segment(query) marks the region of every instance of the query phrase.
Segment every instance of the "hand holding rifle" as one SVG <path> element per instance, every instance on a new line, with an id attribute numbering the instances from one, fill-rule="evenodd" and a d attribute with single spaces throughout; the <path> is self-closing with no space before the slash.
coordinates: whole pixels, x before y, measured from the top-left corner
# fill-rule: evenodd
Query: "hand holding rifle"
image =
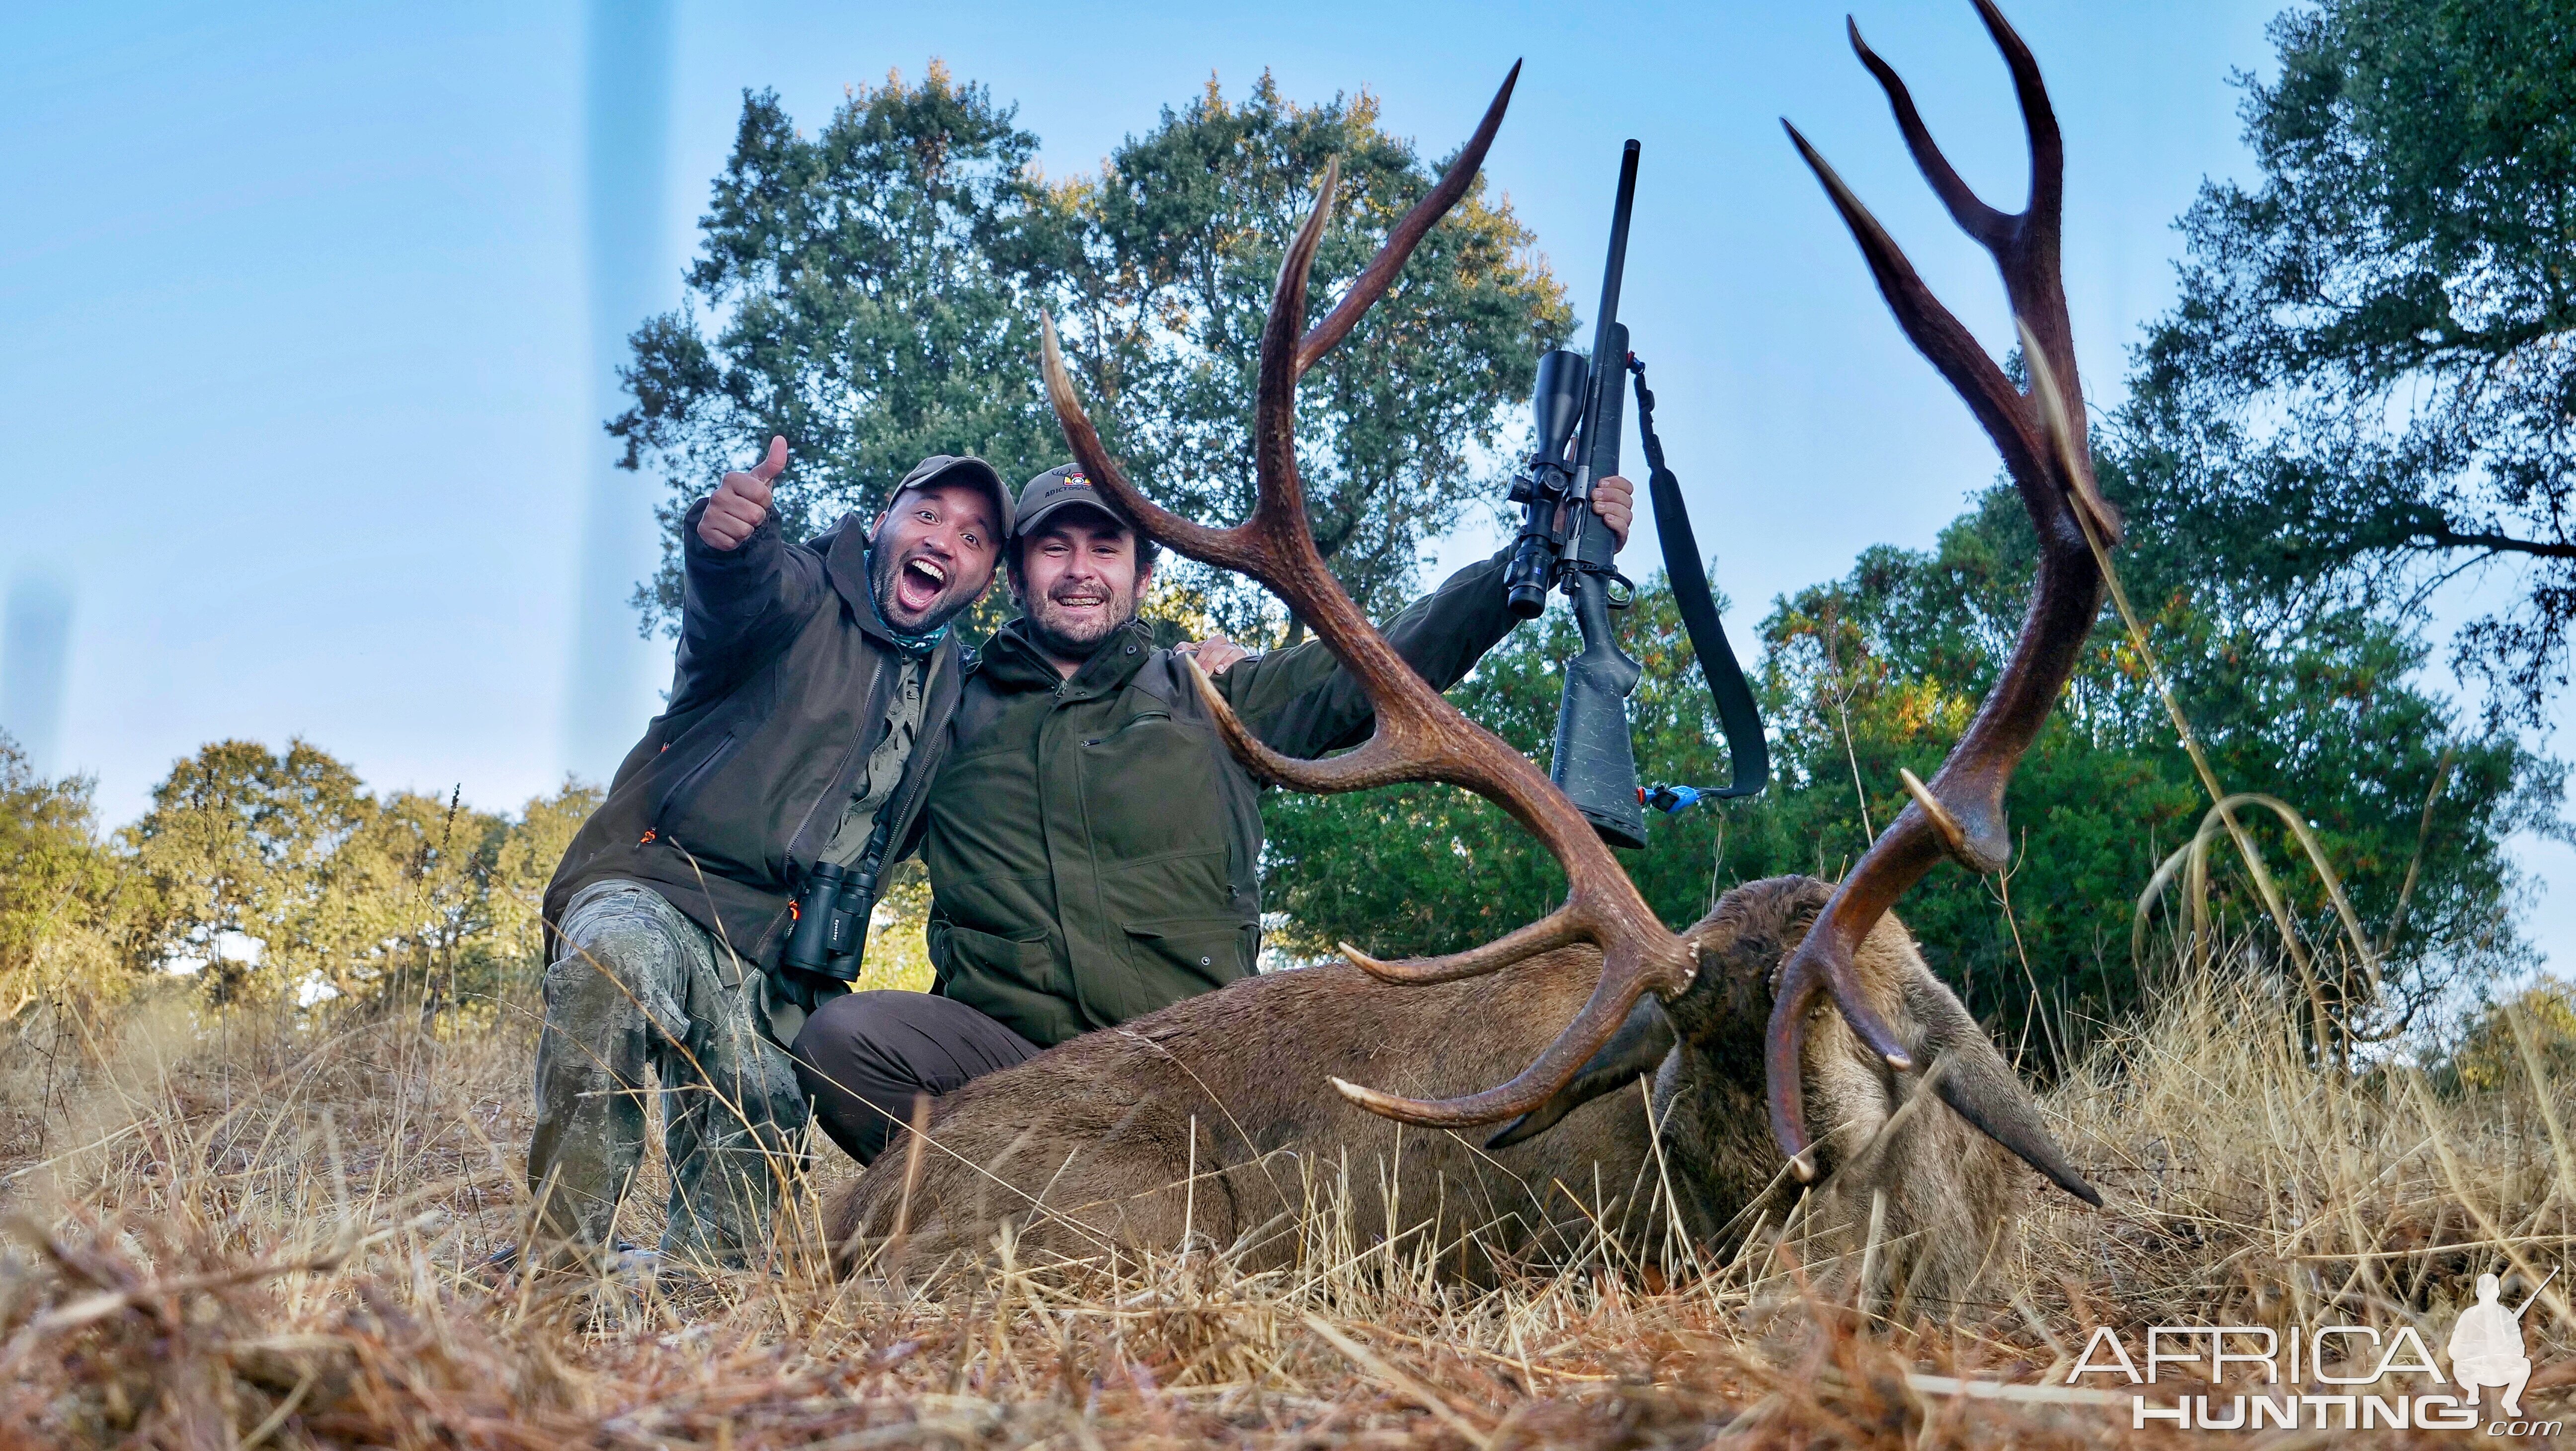
<path id="1" fill-rule="evenodd" d="M 1632 527 L 1635 489 L 1633 483 L 1624 477 L 1614 474 L 1594 482 L 1591 500 L 1592 512 L 1601 519 L 1612 537 L 1614 551 L 1624 547 Z M 1561 507 L 1558 526 L 1563 529 L 1572 522 L 1566 516 L 1571 504 Z"/>

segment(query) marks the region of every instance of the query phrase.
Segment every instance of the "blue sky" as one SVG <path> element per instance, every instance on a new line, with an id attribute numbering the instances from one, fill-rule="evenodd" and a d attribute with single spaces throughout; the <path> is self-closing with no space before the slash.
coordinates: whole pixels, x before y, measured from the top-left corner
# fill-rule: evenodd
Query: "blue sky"
<path id="1" fill-rule="evenodd" d="M 51 766 L 95 773 L 104 815 L 128 820 L 172 761 L 210 738 L 313 739 L 382 787 L 415 786 L 506 809 L 574 771 L 597 777 L 652 709 L 668 657 L 638 646 L 576 674 L 586 507 L 606 454 L 591 353 L 593 270 L 585 240 L 584 12 L 579 4 L 22 6 L 0 65 L 0 335 L 0 580 L 71 620 Z M 634 226 L 632 317 L 679 301 L 678 274 L 747 87 L 774 89 L 809 128 L 845 94 L 936 58 L 1018 105 L 1051 173 L 1081 171 L 1214 77 L 1237 94 L 1266 68 L 1298 99 L 1370 89 L 1390 128 L 1441 154 L 1462 138 L 1514 57 L 1528 66 L 1487 168 L 1584 304 L 1590 301 L 1619 141 L 1645 143 L 1625 318 L 1654 371 L 1668 445 L 1743 631 L 1776 594 L 1841 573 L 1867 544 L 1923 545 L 1996 470 L 1991 446 L 1890 321 L 1849 241 L 1777 126 L 1793 118 L 1898 236 L 1932 284 L 1999 353 L 2010 329 L 1998 282 L 1916 177 L 1877 90 L 1844 44 L 1839 6 L 707 4 L 674 9 L 661 198 Z M 2245 175 L 2230 69 L 2267 70 L 2269 0 L 2123 6 L 2018 0 L 2009 12 L 2040 58 L 2063 118 L 2070 156 L 2065 271 L 2086 390 L 2097 407 L 2117 401 L 2127 346 L 2172 294 L 2173 222 L 2205 175 Z M 1968 5 L 1861 0 L 1858 23 L 1907 79 L 1948 152 L 1990 201 L 2017 207 L 2026 175 L 2008 80 Z M 586 587 L 594 621 L 651 565 L 647 517 L 659 485 L 629 476 L 606 496 L 630 554 Z M 612 162 L 656 149 L 612 94 Z M 2576 957 L 2576 917 L 2541 903 L 2534 930 Z M 2576 853 L 2537 847 L 2534 870 L 2576 883 Z"/>

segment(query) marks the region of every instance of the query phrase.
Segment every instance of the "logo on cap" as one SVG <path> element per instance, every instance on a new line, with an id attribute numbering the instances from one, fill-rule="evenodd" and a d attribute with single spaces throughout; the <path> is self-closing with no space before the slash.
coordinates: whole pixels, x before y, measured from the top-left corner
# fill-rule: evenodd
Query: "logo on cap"
<path id="1" fill-rule="evenodd" d="M 1062 484 L 1066 486 L 1087 488 L 1091 487 L 1091 482 L 1085 474 L 1077 469 L 1066 473 L 1062 479 Z"/>

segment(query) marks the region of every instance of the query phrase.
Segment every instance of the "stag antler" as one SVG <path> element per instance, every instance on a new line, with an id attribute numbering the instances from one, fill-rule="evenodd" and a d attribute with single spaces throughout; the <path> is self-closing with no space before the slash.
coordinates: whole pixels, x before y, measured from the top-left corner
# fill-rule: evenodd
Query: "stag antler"
<path id="1" fill-rule="evenodd" d="M 1979 872 L 2001 871 L 2012 855 L 2002 800 L 2010 777 L 2062 690 L 2101 606 L 2103 583 L 2085 536 L 2088 525 L 2106 548 L 2119 542 L 2122 525 L 2093 480 L 2059 261 L 2064 147 L 2034 57 L 1990 0 L 1974 2 L 2011 72 L 2028 131 L 2033 183 L 2025 211 L 2007 215 L 1976 198 L 1934 144 L 1903 82 L 1847 21 L 1851 45 L 1884 89 L 1918 166 L 1960 227 L 1993 254 L 2015 315 L 2034 389 L 2021 393 L 1924 283 L 1884 229 L 1794 126 L 1783 126 L 1842 214 L 1903 330 L 1963 398 L 1996 444 L 2032 519 L 2042 547 L 2036 589 L 2007 666 L 1966 732 L 1927 785 L 1907 776 L 1912 801 L 1840 884 L 1816 924 L 1782 968 L 1765 1045 L 1774 1133 L 1802 1179 L 1814 1173 L 1797 1075 L 1811 1008 L 1820 992 L 1847 1003 L 1857 988 L 1853 954 L 1882 915 L 1946 853 Z M 2098 1206 L 2101 1198 L 2036 1128 L 1995 1119 L 1944 1079 L 1939 1091 L 1963 1116 L 2070 1192 Z"/>
<path id="2" fill-rule="evenodd" d="M 1663 926 L 1581 814 L 1524 756 L 1462 714 L 1412 670 L 1359 611 L 1323 562 L 1310 535 L 1293 445 L 1296 381 L 1382 296 L 1421 237 L 1469 189 L 1504 113 L 1519 70 L 1515 64 L 1474 135 L 1435 188 L 1410 210 L 1331 314 L 1301 338 L 1309 272 L 1338 190 L 1338 163 L 1327 166 L 1316 205 L 1283 259 L 1261 348 L 1254 437 L 1258 500 L 1248 520 L 1221 530 L 1178 517 L 1143 498 L 1109 456 L 1079 403 L 1050 320 L 1043 329 L 1047 386 L 1068 442 L 1091 479 L 1150 534 L 1190 557 L 1257 577 L 1308 623 L 1365 686 L 1375 706 L 1375 733 L 1359 751 L 1320 761 L 1290 760 L 1257 741 L 1203 678 L 1198 682 L 1230 748 L 1262 779 L 1305 791 L 1340 792 L 1405 781 L 1440 781 L 1468 788 L 1499 804 L 1546 845 L 1568 872 L 1570 895 L 1559 911 L 1481 947 L 1448 957 L 1389 964 L 1344 946 L 1353 962 L 1388 981 L 1425 984 L 1490 973 L 1548 950 L 1583 941 L 1599 948 L 1604 960 L 1598 987 L 1579 1014 L 1525 1070 L 1502 1086 L 1454 1100 L 1415 1100 L 1335 1080 L 1344 1096 L 1381 1115 L 1436 1128 L 1488 1123 L 1530 1112 L 1569 1081 L 1647 991 L 1670 997 L 1688 986 L 1696 969 L 1691 945 Z M 1856 992 L 1840 999 L 1859 1032 L 1882 1052 L 1900 1052 L 1893 1034 Z"/>

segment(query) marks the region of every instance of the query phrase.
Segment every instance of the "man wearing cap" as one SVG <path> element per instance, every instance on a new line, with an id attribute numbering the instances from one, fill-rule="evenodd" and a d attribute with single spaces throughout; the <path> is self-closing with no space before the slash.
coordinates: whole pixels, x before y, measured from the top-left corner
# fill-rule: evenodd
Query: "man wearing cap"
<path id="1" fill-rule="evenodd" d="M 539 1240 L 552 1263 L 578 1262 L 610 1245 L 616 1211 L 643 1158 L 649 1076 L 659 1080 L 671 1190 L 663 1253 L 739 1265 L 763 1247 L 787 1158 L 797 1152 L 809 1109 L 785 1050 L 814 1008 L 845 991 L 841 982 L 788 968 L 780 960 L 797 885 L 818 861 L 849 867 L 872 850 L 896 860 L 918 839 L 922 808 L 959 695 L 963 662 L 946 626 L 986 592 L 1012 519 L 1012 502 L 994 468 L 977 457 L 931 456 L 903 477 L 883 514 L 863 530 L 855 513 L 806 544 L 787 543 L 770 515 L 773 482 L 788 462 L 784 438 L 774 438 L 760 464 L 730 474 L 683 519 L 684 594 L 675 675 L 667 706 L 618 768 L 605 801 L 574 838 L 544 897 L 550 949 L 536 1077 L 537 1122 L 528 1158 Z"/>
<path id="2" fill-rule="evenodd" d="M 994 634 L 968 669 L 950 747 L 930 790 L 923 850 L 934 898 L 929 932 L 935 991 L 851 993 L 816 1011 L 795 1043 L 795 1057 L 823 1128 L 862 1164 L 876 1156 L 922 1095 L 936 1095 L 1087 1031 L 1104 1029 L 1253 973 L 1260 938 L 1260 787 L 1226 748 L 1182 657 L 1193 652 L 1229 706 L 1272 749 L 1307 759 L 1363 741 L 1373 726 L 1367 693 L 1320 640 L 1255 657 L 1221 640 L 1159 651 L 1136 618 L 1158 551 L 1069 464 L 1036 477 L 1021 493 L 1006 558 L 1011 592 L 1024 613 Z M 1509 547 L 1404 609 L 1382 632 L 1409 664 L 1437 689 L 1452 687 L 1512 626 L 1502 583 Z M 1615 476 L 1598 484 L 1592 505 L 1622 544 L 1629 528 L 1633 489 Z"/>

